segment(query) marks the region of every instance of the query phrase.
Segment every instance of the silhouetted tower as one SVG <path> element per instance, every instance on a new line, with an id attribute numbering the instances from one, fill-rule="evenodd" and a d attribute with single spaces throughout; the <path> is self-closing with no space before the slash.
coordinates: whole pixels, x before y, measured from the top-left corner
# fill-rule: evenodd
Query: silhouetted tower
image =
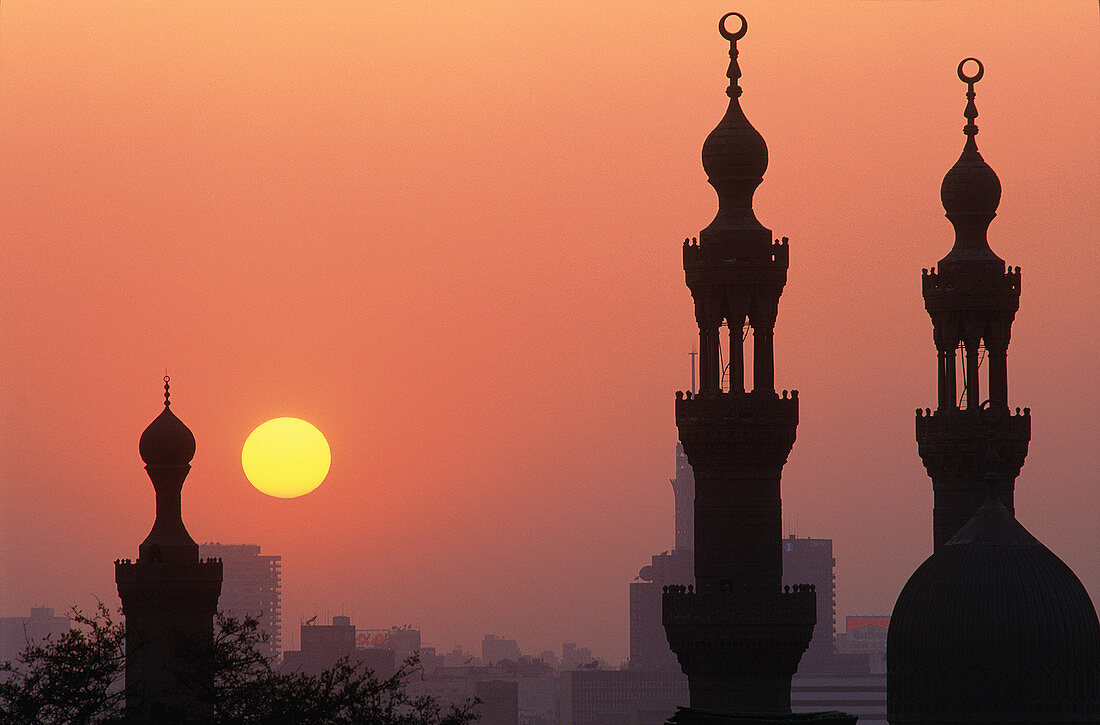
<path id="1" fill-rule="evenodd" d="M 798 393 L 777 395 L 773 381 L 772 335 L 788 265 L 788 241 L 776 242 L 754 214 L 751 200 L 767 166 L 767 145 L 741 111 L 736 41 L 747 32 L 744 17 L 730 12 L 719 23 L 719 31 L 730 43 L 728 111 L 703 144 L 702 163 L 719 201 L 718 213 L 696 240 L 684 241 L 684 266 L 699 329 L 699 392 L 677 393 L 676 420 L 683 449 L 695 474 L 694 553 L 695 590 L 671 585 L 663 596 L 663 618 L 669 642 L 690 682 L 691 708 L 727 712 L 790 713 L 790 680 L 810 640 L 815 621 L 815 594 L 808 586 L 782 591 L 780 477 L 795 438 L 798 415 Z M 746 319 L 753 334 L 751 391 L 746 389 L 742 331 Z M 729 387 L 722 387 L 722 346 L 727 349 Z M 731 15 L 741 19 L 741 29 L 731 33 L 724 24 Z M 719 339 L 722 326 L 728 326 L 728 340 Z"/>
<path id="2" fill-rule="evenodd" d="M 126 710 L 128 719 L 139 722 L 205 722 L 213 718 L 213 678 L 211 662 L 213 642 L 213 622 L 222 581 L 221 560 L 200 561 L 198 546 L 186 531 L 181 514 L 181 490 L 197 446 L 192 432 L 170 411 L 169 376 L 165 376 L 165 406 L 163 412 L 146 428 L 140 439 L 139 450 L 156 493 L 156 516 L 151 532 L 140 545 L 138 561 L 122 560 L 115 562 L 116 580 L 126 622 Z"/>
<path id="3" fill-rule="evenodd" d="M 936 271 L 924 273 L 924 297 L 933 320 L 940 357 L 940 397 L 938 411 L 917 416 L 919 451 L 935 484 L 934 551 L 912 575 L 900 593 L 891 616 L 887 644 L 887 711 L 891 724 L 1005 723 L 1038 724 L 1100 723 L 1100 623 L 1087 592 L 1072 570 L 1013 518 L 1012 489 L 1028 447 L 1030 414 L 1008 413 L 1005 356 L 1011 322 L 1019 302 L 1019 269 L 1007 270 L 986 244 L 986 231 L 1000 198 L 1000 181 L 977 152 L 973 85 L 982 77 L 983 68 L 976 58 L 960 62 L 957 75 L 968 84 L 964 151 L 940 188 L 943 204 L 956 231 L 955 246 Z M 967 407 L 960 409 L 954 396 L 954 349 L 961 339 L 965 351 Z M 989 355 L 989 400 L 978 407 L 979 346 L 984 341 Z M 974 76 L 966 76 L 963 66 L 972 61 L 978 65 Z"/>
<path id="4" fill-rule="evenodd" d="M 965 59 L 959 66 L 958 75 L 968 85 L 964 133 L 967 138 L 962 154 L 941 182 L 941 201 L 955 232 L 954 246 L 935 268 L 923 271 L 922 286 L 926 309 L 931 317 L 937 354 L 938 399 L 935 411 L 916 411 L 916 435 L 919 453 L 933 482 L 934 499 L 933 545 L 936 552 L 970 519 L 986 498 L 985 476 L 987 460 L 995 460 L 998 498 L 1010 512 L 1014 512 L 1013 487 L 1027 453 L 1030 434 L 1030 410 L 1011 414 L 1008 405 L 1007 357 L 1012 322 L 1019 305 L 1021 269 L 1008 267 L 989 247 L 986 232 L 996 212 L 1002 190 L 997 176 L 978 153 L 974 85 L 983 75 L 982 65 L 972 77 L 964 74 Z M 984 387 L 981 379 L 983 357 L 986 370 Z"/>

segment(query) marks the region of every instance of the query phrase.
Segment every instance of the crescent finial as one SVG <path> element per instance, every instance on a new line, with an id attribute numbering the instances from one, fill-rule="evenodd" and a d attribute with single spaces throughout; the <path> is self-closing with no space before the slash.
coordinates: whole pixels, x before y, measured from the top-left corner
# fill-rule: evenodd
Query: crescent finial
<path id="1" fill-rule="evenodd" d="M 747 31 L 747 22 L 744 16 L 737 12 L 729 12 L 720 19 L 718 25 L 719 31 L 723 38 L 731 42 L 735 42 L 743 37 Z M 740 28 L 734 32 L 730 32 L 726 27 L 726 22 L 729 18 L 736 16 L 740 21 Z"/>

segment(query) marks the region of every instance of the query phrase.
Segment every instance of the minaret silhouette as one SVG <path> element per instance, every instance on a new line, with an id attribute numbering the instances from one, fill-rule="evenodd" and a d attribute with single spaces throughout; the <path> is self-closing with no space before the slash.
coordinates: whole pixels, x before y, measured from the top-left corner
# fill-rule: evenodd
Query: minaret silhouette
<path id="1" fill-rule="evenodd" d="M 916 434 L 919 454 L 934 485 L 933 541 L 936 552 L 973 516 L 987 496 L 984 464 L 991 448 L 995 453 L 997 481 L 996 496 L 1009 511 L 1014 513 L 1013 486 L 1026 457 L 1030 435 L 1030 410 L 1008 411 L 1007 350 L 1020 294 L 1020 269 L 1008 267 L 988 246 L 987 230 L 996 213 L 1001 193 L 1000 180 L 978 152 L 974 85 L 985 72 L 979 61 L 969 58 L 959 63 L 958 76 L 968 85 L 964 133 L 967 139 L 960 157 L 944 177 L 941 187 L 941 202 L 955 230 L 954 246 L 935 268 L 923 271 L 922 286 L 926 309 L 931 318 L 937 354 L 938 397 L 936 410 L 916 411 Z M 956 352 L 961 347 L 963 387 L 957 384 Z M 983 401 L 981 378 L 984 352 L 987 383 Z M 978 70 L 970 77 L 963 70 L 968 62 L 974 62 Z"/>
<path id="2" fill-rule="evenodd" d="M 122 560 L 115 562 L 116 580 L 126 622 L 126 710 L 128 722 L 205 722 L 213 718 L 213 620 L 222 583 L 222 563 L 217 560 L 200 561 L 198 547 L 184 526 L 181 514 L 181 491 L 197 446 L 192 431 L 170 411 L 169 376 L 165 376 L 165 408 L 140 436 L 139 450 L 156 493 L 156 516 L 151 532 L 140 545 L 138 561 Z"/>
<path id="3" fill-rule="evenodd" d="M 676 393 L 676 420 L 683 449 L 694 472 L 694 588 L 674 585 L 663 593 L 663 618 L 668 640 L 689 680 L 691 710 L 680 710 L 676 722 L 695 722 L 700 710 L 733 713 L 777 714 L 790 713 L 791 678 L 810 641 L 816 617 L 814 588 L 800 585 L 787 592 L 782 587 L 780 478 L 794 441 L 798 417 L 798 392 L 777 394 L 774 388 L 772 336 L 788 266 L 788 240 L 776 241 L 754 214 L 751 201 L 767 167 L 767 145 L 741 111 L 737 42 L 748 30 L 743 15 L 730 12 L 719 21 L 720 34 L 730 42 L 728 110 L 702 146 L 702 163 L 719 200 L 717 215 L 695 240 L 685 240 L 683 255 L 686 281 L 693 297 L 699 340 L 699 393 Z M 746 319 L 753 332 L 752 391 L 746 391 L 742 331 Z M 721 347 L 728 349 L 728 388 L 723 387 Z M 740 28 L 732 33 L 725 25 L 730 16 L 740 19 Z M 728 325 L 729 340 L 719 339 L 722 325 Z"/>
<path id="4" fill-rule="evenodd" d="M 959 64 L 958 75 L 967 84 L 966 141 L 962 155 L 944 179 L 940 194 L 956 233 L 955 245 L 936 270 L 924 272 L 924 298 L 933 322 L 939 358 L 939 405 L 935 413 L 917 411 L 918 448 L 934 484 L 934 552 L 912 575 L 897 598 L 891 617 L 887 645 L 887 711 L 891 724 L 1003 723 L 1036 724 L 1100 723 L 1100 623 L 1087 592 L 1072 570 L 1014 519 L 1012 508 L 1013 483 L 1026 455 L 1030 432 L 1029 410 L 1010 414 L 1007 403 L 1006 347 L 1020 292 L 1018 268 L 1008 270 L 988 246 L 985 235 L 1000 198 L 1000 182 L 976 150 L 974 85 L 985 72 L 980 62 L 970 57 Z M 965 353 L 967 406 L 959 409 L 955 395 L 955 348 L 961 340 Z M 978 406 L 979 345 L 984 342 L 988 361 L 988 400 Z M 972 76 L 963 72 L 970 61 L 978 67 Z"/>

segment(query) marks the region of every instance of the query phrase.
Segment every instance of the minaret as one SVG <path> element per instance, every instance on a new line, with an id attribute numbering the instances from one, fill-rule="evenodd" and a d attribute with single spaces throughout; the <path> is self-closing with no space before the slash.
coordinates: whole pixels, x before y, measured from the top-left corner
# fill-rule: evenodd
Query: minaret
<path id="1" fill-rule="evenodd" d="M 961 156 L 942 180 L 941 201 L 955 232 L 954 246 L 935 268 L 922 272 L 924 304 L 931 318 L 937 354 L 937 408 L 916 411 L 917 448 L 934 486 L 933 541 L 936 552 L 974 515 L 987 496 L 986 473 L 996 473 L 996 495 L 1009 512 L 1014 512 L 1013 493 L 1015 480 L 1026 457 L 1030 435 L 1030 413 L 1027 408 L 1010 412 L 1008 405 L 1007 354 L 1012 322 L 1019 305 L 1020 269 L 1008 267 L 989 247 L 986 232 L 996 212 L 1002 190 L 997 176 L 978 153 L 974 86 L 985 71 L 979 61 L 969 57 L 958 65 L 958 77 L 967 84 L 965 143 Z M 969 77 L 963 68 L 972 61 L 977 71 Z M 995 461 L 995 471 L 986 470 L 987 461 Z M 957 370 L 956 351 L 961 359 Z"/>
<path id="2" fill-rule="evenodd" d="M 964 152 L 942 182 L 941 199 L 956 232 L 955 246 L 934 271 L 924 273 L 924 298 L 933 322 L 940 363 L 938 409 L 917 414 L 918 448 L 934 484 L 934 551 L 911 576 L 899 594 L 891 616 L 887 644 L 887 714 L 891 725 L 942 725 L 950 723 L 1048 724 L 1100 723 L 1100 620 L 1085 588 L 1069 567 L 1014 519 L 1012 508 L 1013 483 L 1026 455 L 1030 434 L 1030 414 L 1008 409 L 1006 358 L 1009 330 L 1020 299 L 1019 268 L 1007 269 L 986 243 L 986 231 L 1001 197 L 998 178 L 977 152 L 973 86 L 984 75 L 981 63 L 969 57 L 958 65 L 958 77 L 968 85 Z M 966 406 L 958 406 L 954 351 L 961 341 L 964 352 Z M 988 399 L 980 404 L 979 375 L 983 342 L 987 358 Z M 963 72 L 970 61 L 978 68 L 972 76 Z"/>
<path id="3" fill-rule="evenodd" d="M 199 561 L 198 547 L 186 530 L 181 515 L 181 491 L 196 449 L 194 435 L 170 410 L 169 377 L 165 376 L 165 408 L 141 435 L 139 450 L 156 493 L 156 517 L 151 532 L 140 545 L 138 561 L 122 560 L 115 562 L 116 580 L 126 622 L 126 709 L 128 721 L 171 722 L 209 721 L 213 715 L 213 676 L 212 672 L 213 622 L 222 581 L 222 563 L 218 560 Z"/>
<path id="4" fill-rule="evenodd" d="M 787 240 L 776 241 L 754 214 L 751 200 L 767 166 L 767 145 L 741 111 L 736 43 L 748 30 L 743 15 L 730 12 L 719 21 L 719 31 L 730 43 L 728 111 L 703 144 L 702 162 L 720 203 L 716 217 L 695 239 L 683 243 L 684 267 L 699 329 L 699 392 L 676 393 L 676 420 L 683 449 L 694 472 L 694 587 L 668 586 L 663 596 L 663 618 L 668 640 L 689 680 L 691 709 L 732 713 L 790 713 L 790 680 L 811 638 L 815 620 L 815 594 L 808 585 L 784 592 L 782 586 L 780 474 L 793 444 L 798 420 L 798 392 L 776 394 L 773 381 L 772 335 L 788 265 Z M 752 376 L 746 383 L 742 331 L 746 320 L 753 334 Z M 732 33 L 725 25 L 731 16 L 740 19 L 740 28 Z M 720 339 L 721 327 L 728 326 L 728 339 Z M 728 360 L 728 377 L 723 374 L 723 360 Z"/>

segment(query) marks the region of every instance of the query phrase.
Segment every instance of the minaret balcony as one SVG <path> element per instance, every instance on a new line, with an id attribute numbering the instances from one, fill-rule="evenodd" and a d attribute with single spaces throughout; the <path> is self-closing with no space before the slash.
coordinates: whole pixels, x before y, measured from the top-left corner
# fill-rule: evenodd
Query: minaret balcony
<path id="1" fill-rule="evenodd" d="M 190 561 L 167 561 L 159 562 L 143 560 L 120 559 L 115 561 L 116 583 L 121 587 L 126 587 L 129 592 L 144 586 L 169 587 L 176 585 L 184 591 L 191 587 L 208 587 L 215 584 L 220 591 L 223 573 L 223 564 L 221 560 L 212 558 L 199 560 L 197 557 Z"/>
<path id="2" fill-rule="evenodd" d="M 925 409 L 916 411 L 915 426 L 919 454 L 934 482 L 942 478 L 971 481 L 978 485 L 991 471 L 1010 483 L 1017 477 L 1026 457 L 1031 431 L 1030 408 L 1010 410 L 1004 407 L 989 406 L 984 408 L 962 409 L 952 408 L 936 411 Z"/>
<path id="3" fill-rule="evenodd" d="M 922 270 L 922 292 L 928 312 L 967 310 L 982 311 L 1014 311 L 1018 310 L 1021 285 L 1020 267 L 1004 269 L 999 263 L 992 269 L 966 267 L 956 268 Z"/>
<path id="4" fill-rule="evenodd" d="M 689 288 L 695 282 L 710 283 L 758 284 L 772 286 L 778 283 L 780 290 L 785 283 L 787 270 L 789 266 L 789 253 L 788 238 L 765 243 L 759 247 L 745 248 L 728 245 L 701 245 L 696 239 L 686 239 L 683 248 L 683 262 Z"/>
<path id="5" fill-rule="evenodd" d="M 784 391 L 780 394 L 771 391 L 725 392 L 706 394 L 677 393 L 675 406 L 676 422 L 682 444 L 691 465 L 697 469 L 711 462 L 727 464 L 742 462 L 748 465 L 779 469 L 784 465 L 795 440 L 798 417 L 798 391 Z"/>
<path id="6" fill-rule="evenodd" d="M 695 591 L 692 586 L 668 585 L 663 588 L 663 619 L 666 626 L 728 626 L 734 628 L 745 626 L 753 628 L 774 625 L 805 627 L 808 634 L 816 622 L 816 594 L 814 585 L 797 585 L 773 592 L 744 592 L 733 589 L 722 591 Z M 742 636 L 757 637 L 746 631 Z"/>
<path id="7" fill-rule="evenodd" d="M 723 591 L 695 591 L 680 584 L 664 587 L 662 598 L 663 622 L 670 645 L 686 674 L 737 678 L 737 673 L 750 673 L 754 678 L 770 672 L 781 680 L 792 676 L 811 639 L 816 620 L 816 594 L 811 585 L 797 585 L 786 591 L 753 592 Z M 789 704 L 789 685 L 786 697 Z"/>

